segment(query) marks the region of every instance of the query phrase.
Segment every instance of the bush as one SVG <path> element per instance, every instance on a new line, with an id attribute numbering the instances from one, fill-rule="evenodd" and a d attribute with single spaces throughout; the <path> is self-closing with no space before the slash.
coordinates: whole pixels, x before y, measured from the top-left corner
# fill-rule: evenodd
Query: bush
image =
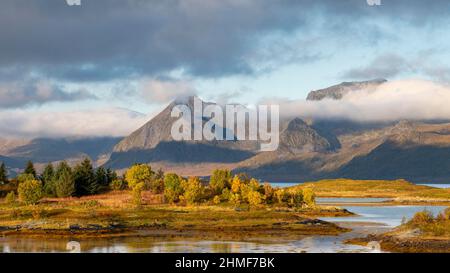
<path id="1" fill-rule="evenodd" d="M 221 203 L 221 199 L 217 194 L 215 197 L 214 195 L 213 202 L 213 203 L 217 205 Z"/>
<path id="2" fill-rule="evenodd" d="M 265 198 L 266 203 L 273 203 L 275 194 L 275 190 L 273 188 L 270 184 L 266 182 L 263 186 L 264 196 L 264 200 Z"/>
<path id="3" fill-rule="evenodd" d="M 287 202 L 289 198 L 289 196 L 285 190 L 281 189 L 277 189 L 274 194 L 276 201 L 280 204 Z"/>
<path id="4" fill-rule="evenodd" d="M 231 196 L 233 193 L 227 188 L 225 188 L 222 192 L 222 193 L 220 197 L 221 200 L 228 201 L 230 200 Z"/>
<path id="5" fill-rule="evenodd" d="M 187 181 L 183 181 L 183 188 L 184 192 L 183 196 L 187 203 L 190 204 L 194 204 L 199 202 L 203 196 L 204 192 L 204 188 L 200 181 L 198 177 L 190 177 Z"/>
<path id="6" fill-rule="evenodd" d="M 116 179 L 111 182 L 110 187 L 112 190 L 117 191 L 124 190 L 126 185 L 125 186 L 125 182 L 121 179 Z"/>
<path id="7" fill-rule="evenodd" d="M 154 175 L 150 184 L 150 189 L 152 192 L 157 194 L 165 192 L 164 191 L 164 173 L 160 168 Z"/>
<path id="8" fill-rule="evenodd" d="M 304 204 L 304 200 L 303 191 L 300 189 L 292 189 L 292 190 L 288 192 L 289 196 L 289 200 L 288 202 L 289 206 L 296 207 L 300 207 Z"/>
<path id="9" fill-rule="evenodd" d="M 30 180 L 35 180 L 35 176 L 31 174 L 24 173 L 17 176 L 17 178 L 18 182 L 20 183 Z"/>
<path id="10" fill-rule="evenodd" d="M 176 174 L 170 173 L 165 175 L 164 184 L 164 196 L 167 202 L 172 203 L 174 203 L 179 201 L 179 197 L 183 195 L 184 191 L 182 184 L 183 180 L 181 177 Z"/>
<path id="11" fill-rule="evenodd" d="M 316 197 L 314 191 L 310 188 L 307 188 L 303 189 L 303 200 L 306 205 L 311 207 L 316 205 L 315 199 Z"/>
<path id="12" fill-rule="evenodd" d="M 255 207 L 261 204 L 263 200 L 263 198 L 261 194 L 257 191 L 253 190 L 250 190 L 248 193 L 247 197 L 249 205 Z"/>
<path id="13" fill-rule="evenodd" d="M 136 183 L 132 189 L 133 204 L 137 207 L 140 207 L 142 204 L 142 192 L 145 186 L 145 184 L 143 183 L 138 183 L 137 185 Z"/>
<path id="14" fill-rule="evenodd" d="M 241 202 L 241 198 L 242 199 L 240 195 L 241 194 L 235 193 L 233 195 L 232 193 L 229 200 L 234 206 L 238 206 Z"/>
<path id="15" fill-rule="evenodd" d="M 234 193 L 239 193 L 240 189 L 242 183 L 240 177 L 236 175 L 235 175 L 232 181 L 231 186 L 231 192 Z"/>
<path id="16" fill-rule="evenodd" d="M 152 179 L 152 181 L 150 183 L 150 189 L 153 193 L 158 194 L 163 193 L 164 191 L 164 178 L 155 178 L 157 179 Z"/>
<path id="17" fill-rule="evenodd" d="M 443 216 L 446 220 L 450 220 L 450 207 L 449 207 L 445 209 L 442 214 Z"/>
<path id="18" fill-rule="evenodd" d="M 16 197 L 16 193 L 15 195 L 14 191 L 10 191 L 12 192 L 9 192 L 6 196 L 5 200 L 7 204 L 11 204 L 10 205 L 15 203 L 17 198 Z"/>
<path id="19" fill-rule="evenodd" d="M 422 210 L 424 211 L 417 212 L 409 222 L 410 224 L 415 225 L 420 225 L 432 223 L 434 221 L 434 217 L 432 213 L 431 212 L 427 210 Z"/>
<path id="20" fill-rule="evenodd" d="M 41 181 L 35 180 L 26 180 L 28 181 L 21 182 L 18 187 L 18 189 L 19 199 L 23 202 L 28 205 L 31 204 L 36 204 L 41 199 L 43 194 L 42 185 Z"/>
<path id="21" fill-rule="evenodd" d="M 221 194 L 223 190 L 223 189 L 232 187 L 231 186 L 231 178 L 232 176 L 230 171 L 228 170 L 221 170 L 217 169 L 219 170 L 214 170 L 212 175 L 211 176 L 209 185 L 216 195 L 217 194 Z"/>

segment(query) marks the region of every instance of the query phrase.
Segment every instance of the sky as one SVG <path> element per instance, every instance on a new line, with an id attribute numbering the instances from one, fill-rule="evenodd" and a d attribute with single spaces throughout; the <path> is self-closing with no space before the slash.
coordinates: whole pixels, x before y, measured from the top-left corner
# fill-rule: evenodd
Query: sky
<path id="1" fill-rule="evenodd" d="M 312 115 L 349 117 L 363 111 L 359 118 L 376 119 L 408 118 L 411 112 L 414 118 L 450 118 L 446 104 L 450 97 L 450 2 L 446 0 L 381 0 L 381 6 L 369 6 L 366 0 L 219 0 L 168 0 L 164 1 L 138 0 L 81 0 L 81 6 L 68 6 L 65 0 L 2 0 L 0 11 L 0 137 L 124 136 L 141 126 L 176 97 L 196 94 L 204 100 L 226 103 L 256 104 L 267 101 L 285 103 L 286 109 L 303 112 Z M 304 100 L 309 91 L 327 87 L 345 81 L 362 81 L 377 78 L 386 78 L 391 82 L 369 98 L 349 98 L 343 103 L 328 102 L 312 105 Z"/>

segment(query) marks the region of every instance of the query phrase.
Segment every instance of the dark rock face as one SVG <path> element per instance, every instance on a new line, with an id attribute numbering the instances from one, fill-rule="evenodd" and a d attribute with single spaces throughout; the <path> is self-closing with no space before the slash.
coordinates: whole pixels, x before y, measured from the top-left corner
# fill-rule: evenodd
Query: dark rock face
<path id="1" fill-rule="evenodd" d="M 323 89 L 312 91 L 307 95 L 307 100 L 315 101 L 319 101 L 327 98 L 337 100 L 341 99 L 348 93 L 360 90 L 368 90 L 373 89 L 388 81 L 384 79 L 375 79 L 375 80 L 359 82 L 346 82 Z"/>
<path id="2" fill-rule="evenodd" d="M 331 144 L 323 137 L 316 131 L 305 123 L 301 118 L 295 118 L 289 122 L 286 129 L 281 132 L 280 137 L 280 145 L 288 149 L 293 153 L 310 152 L 323 152 L 328 150 L 331 148 Z"/>

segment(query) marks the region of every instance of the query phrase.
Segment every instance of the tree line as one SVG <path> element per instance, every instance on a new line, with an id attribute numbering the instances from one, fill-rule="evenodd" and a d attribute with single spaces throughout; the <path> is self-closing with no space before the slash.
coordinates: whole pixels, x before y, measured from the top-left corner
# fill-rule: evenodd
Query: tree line
<path id="1" fill-rule="evenodd" d="M 213 171 L 208 181 L 203 181 L 198 177 L 183 177 L 175 173 L 165 173 L 161 170 L 155 171 L 148 164 L 136 164 L 129 168 L 121 178 L 112 170 L 101 167 L 94 169 L 90 160 L 86 158 L 72 169 L 65 161 L 61 162 L 55 167 L 49 163 L 40 175 L 37 174 L 32 162 L 28 162 L 23 173 L 17 177 L 19 199 L 26 204 L 35 204 L 43 197 L 64 197 L 92 195 L 104 190 L 130 190 L 133 203 L 137 206 L 142 206 L 142 191 L 149 191 L 163 196 L 164 202 L 175 204 L 186 204 L 190 205 L 204 203 L 212 203 L 218 205 L 222 203 L 230 203 L 236 207 L 243 204 L 255 207 L 264 204 L 273 204 L 294 207 L 315 206 L 315 195 L 312 189 L 295 187 L 287 189 L 274 188 L 268 183 L 261 184 L 257 179 L 249 177 L 245 174 L 237 174 L 233 175 L 231 171 L 218 169 Z M 2 178 L 2 169 L 0 165 L 0 178 Z M 13 200 L 14 196 L 7 197 Z"/>
<path id="2" fill-rule="evenodd" d="M 8 179 L 6 168 L 3 163 L 0 166 L 0 180 L 3 184 L 14 183 L 18 186 L 17 190 L 20 198 L 21 192 L 24 199 L 39 199 L 43 197 L 66 197 L 91 195 L 99 193 L 103 189 L 108 188 L 112 181 L 118 178 L 117 173 L 110 169 L 106 169 L 102 167 L 94 168 L 91 161 L 86 157 L 83 161 L 72 168 L 67 162 L 63 161 L 59 163 L 55 166 L 51 163 L 47 164 L 41 174 L 37 174 L 36 170 L 32 161 L 28 161 L 23 172 L 14 179 Z M 31 196 L 28 198 L 24 195 Z"/>

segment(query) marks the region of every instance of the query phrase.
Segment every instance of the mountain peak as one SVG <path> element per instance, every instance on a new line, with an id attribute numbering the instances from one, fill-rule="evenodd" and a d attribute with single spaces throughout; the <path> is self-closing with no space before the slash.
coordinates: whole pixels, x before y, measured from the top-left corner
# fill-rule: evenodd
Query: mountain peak
<path id="1" fill-rule="evenodd" d="M 327 98 L 337 100 L 341 99 L 350 92 L 361 90 L 373 89 L 386 82 L 386 79 L 374 79 L 374 80 L 355 82 L 343 82 L 339 84 L 323 89 L 312 91 L 307 95 L 307 100 L 315 101 L 319 101 Z"/>

